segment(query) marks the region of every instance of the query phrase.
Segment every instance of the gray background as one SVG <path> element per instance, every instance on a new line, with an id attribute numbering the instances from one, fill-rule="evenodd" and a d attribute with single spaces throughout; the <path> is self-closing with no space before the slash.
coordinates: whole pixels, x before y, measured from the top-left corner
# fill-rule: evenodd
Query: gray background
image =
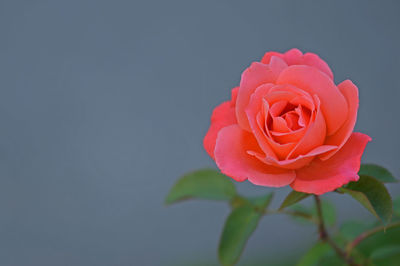
<path id="1" fill-rule="evenodd" d="M 400 71 L 399 1 L 314 1 L 83 1 L 8 1 L 0 0 L 0 7 L 0 236 L 0 266 L 49 265 L 188 265 L 194 261 L 212 264 L 217 262 L 216 251 L 220 230 L 229 211 L 225 203 L 191 202 L 169 207 L 163 207 L 163 199 L 177 178 L 186 171 L 215 165 L 202 148 L 202 139 L 209 125 L 209 118 L 214 106 L 229 98 L 231 88 L 237 85 L 242 71 L 269 50 L 285 51 L 293 47 L 317 53 L 329 63 L 334 71 L 336 83 L 350 77 L 359 87 L 361 103 L 357 129 L 373 137 L 362 160 L 382 164 L 399 176 L 400 129 L 399 125 Z M 283 216 L 272 216 L 263 220 L 244 253 L 242 265 L 254 257 L 262 258 L 303 252 L 316 237 L 315 228 L 299 226 Z M 339 215 L 372 219 L 369 214 L 347 197 L 329 196 L 337 203 Z M 271 190 L 241 183 L 238 190 L 251 196 Z M 285 188 L 277 190 L 275 207 L 289 190 Z M 399 185 L 391 185 L 391 192 L 399 194 Z"/>

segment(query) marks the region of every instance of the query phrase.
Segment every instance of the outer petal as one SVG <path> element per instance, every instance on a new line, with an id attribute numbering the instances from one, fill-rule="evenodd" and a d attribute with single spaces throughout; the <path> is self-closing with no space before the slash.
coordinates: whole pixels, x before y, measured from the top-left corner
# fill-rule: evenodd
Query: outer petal
<path id="1" fill-rule="evenodd" d="M 358 89 L 350 80 L 346 80 L 339 84 L 338 88 L 346 99 L 348 106 L 348 118 L 339 130 L 333 135 L 326 138 L 325 144 L 330 145 L 334 145 L 338 146 L 338 149 L 332 151 L 322 155 L 320 157 L 321 160 L 325 160 L 328 159 L 336 153 L 346 142 L 352 133 L 356 122 L 357 117 L 357 113 L 359 104 Z"/>
<path id="2" fill-rule="evenodd" d="M 219 131 L 215 149 L 215 159 L 218 166 L 223 173 L 238 181 L 243 181 L 247 179 L 251 182 L 257 185 L 276 187 L 285 186 L 293 182 L 295 176 L 295 172 L 291 170 L 286 170 L 267 165 L 261 162 L 254 156 L 250 155 L 248 151 L 252 151 L 261 152 L 259 148 L 256 140 L 253 135 L 242 129 L 237 125 L 232 125 L 224 128 Z"/>
<path id="3" fill-rule="evenodd" d="M 257 62 L 252 63 L 250 67 L 245 70 L 242 74 L 236 105 L 236 113 L 238 122 L 241 127 L 246 130 L 250 132 L 250 128 L 245 111 L 245 109 L 250 101 L 250 97 L 256 89 L 258 87 L 263 84 L 268 83 L 274 83 L 278 77 L 281 71 L 286 64 L 282 59 L 275 58 L 273 64 L 269 65 Z"/>
<path id="4" fill-rule="evenodd" d="M 351 181 L 357 181 L 359 177 L 357 173 L 359 172 L 361 158 L 366 145 L 371 139 L 369 136 L 361 133 L 353 133 L 344 146 L 333 156 L 329 159 L 325 161 L 315 158 L 309 166 L 296 170 L 296 178 L 291 186 L 294 190 L 307 193 L 311 193 L 319 195 L 332 191 Z"/>
<path id="5" fill-rule="evenodd" d="M 235 110 L 234 103 L 235 105 L 236 96 L 238 88 L 234 88 L 232 91 L 232 100 L 230 101 L 224 102 L 216 107 L 213 112 L 211 118 L 211 123 L 208 131 L 205 136 L 203 140 L 203 145 L 206 151 L 210 156 L 210 157 L 214 158 L 214 152 L 217 135 L 220 129 L 224 128 L 223 127 L 237 123 L 235 114 Z"/>
<path id="6" fill-rule="evenodd" d="M 315 68 L 303 65 L 297 65 L 295 66 L 290 66 L 282 71 L 276 83 L 279 84 L 291 84 L 308 92 L 313 95 L 314 94 L 318 95 L 321 102 L 321 108 L 324 115 L 327 127 L 327 136 L 334 134 L 343 124 L 347 118 L 348 108 L 346 100 L 330 78 L 322 72 Z"/>
<path id="7" fill-rule="evenodd" d="M 287 65 L 300 65 L 304 64 L 303 55 L 303 54 L 299 49 L 295 48 L 293 48 L 286 52 L 285 52 L 283 56 L 285 61 L 289 64 Z"/>
<path id="8" fill-rule="evenodd" d="M 283 54 L 276 52 L 267 52 L 262 59 L 261 62 L 265 64 L 269 64 L 272 57 L 273 56 L 279 57 L 285 60 L 288 65 L 306 65 L 318 68 L 320 70 L 326 74 L 333 80 L 333 74 L 327 63 L 323 60 L 317 55 L 313 53 L 307 53 L 303 55 L 300 50 L 294 48 L 290 50 Z"/>
<path id="9" fill-rule="evenodd" d="M 330 68 L 326 62 L 322 60 L 319 56 L 313 53 L 307 53 L 303 56 L 304 60 L 304 64 L 307 65 L 315 67 L 322 71 L 326 74 L 333 80 L 333 74 Z"/>
<path id="10" fill-rule="evenodd" d="M 265 64 L 269 64 L 271 59 L 273 56 L 278 57 L 282 59 L 284 59 L 283 56 L 283 54 L 278 52 L 272 51 L 268 52 L 266 52 L 261 60 L 261 63 Z"/>
<path id="11" fill-rule="evenodd" d="M 315 156 L 328 151 L 332 150 L 336 148 L 336 146 L 324 145 L 323 145 L 314 149 L 308 153 L 307 154 L 298 156 L 297 158 L 284 160 L 279 161 L 279 160 L 270 157 L 266 157 L 256 153 L 251 153 L 255 155 L 261 161 L 279 168 L 292 169 L 297 169 L 302 167 L 308 164 L 313 160 Z"/>

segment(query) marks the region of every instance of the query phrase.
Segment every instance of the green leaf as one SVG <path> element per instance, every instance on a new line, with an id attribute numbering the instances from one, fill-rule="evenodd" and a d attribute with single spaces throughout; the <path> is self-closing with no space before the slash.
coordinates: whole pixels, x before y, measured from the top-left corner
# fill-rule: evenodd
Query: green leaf
<path id="1" fill-rule="evenodd" d="M 219 253 L 219 258 L 222 265 L 234 265 L 238 260 L 249 238 L 256 228 L 260 219 L 263 215 L 261 213 L 256 211 L 254 207 L 249 205 L 245 205 L 240 207 L 233 210 L 229 216 L 226 221 L 220 241 L 218 253 Z"/>
<path id="2" fill-rule="evenodd" d="M 250 197 L 247 198 L 251 204 L 260 210 L 263 211 L 268 207 L 272 200 L 273 196 L 273 192 L 267 194 L 262 196 Z"/>
<path id="3" fill-rule="evenodd" d="M 292 205 L 295 204 L 311 195 L 311 194 L 304 193 L 302 192 L 298 192 L 293 190 L 293 191 L 288 194 L 288 195 L 284 200 L 279 209 L 280 210 Z"/>
<path id="4" fill-rule="evenodd" d="M 379 181 L 372 177 L 363 175 L 357 182 L 351 182 L 344 188 L 340 188 L 339 191 L 343 192 L 348 194 L 358 201 L 368 210 L 385 224 L 386 224 L 390 221 L 392 214 L 392 202 L 391 197 L 389 193 L 383 184 Z"/>
<path id="5" fill-rule="evenodd" d="M 310 249 L 305 253 L 298 263 L 297 266 L 315 266 L 320 264 L 318 263 L 320 259 L 327 255 L 331 253 L 331 248 L 327 243 L 321 242 L 319 242 L 316 244 Z"/>
<path id="6" fill-rule="evenodd" d="M 171 204 L 183 200 L 191 198 L 196 198 L 214 200 L 231 200 L 236 194 L 236 189 L 234 185 L 229 178 L 215 170 L 209 169 L 204 169 L 189 173 L 184 176 L 178 180 L 176 184 L 173 186 L 165 200 L 166 204 Z"/>
<path id="7" fill-rule="evenodd" d="M 365 231 L 366 231 L 371 228 L 371 225 L 362 223 L 358 221 L 346 221 L 345 223 L 344 221 L 340 227 L 340 234 L 348 241 L 352 240 L 358 236 Z"/>
<path id="8" fill-rule="evenodd" d="M 348 194 L 352 197 L 358 201 L 369 211 L 377 218 L 380 219 L 380 218 L 376 212 L 370 201 L 367 196 L 363 193 L 358 191 L 351 190 L 346 188 L 340 188 L 339 191 Z"/>
<path id="9" fill-rule="evenodd" d="M 320 258 L 317 265 L 320 266 L 346 266 L 349 265 L 345 263 L 342 258 L 338 257 L 337 253 L 331 252 L 326 255 Z M 365 264 L 364 266 L 366 266 Z"/>
<path id="10" fill-rule="evenodd" d="M 371 256 L 372 262 L 376 265 L 394 266 L 398 266 L 400 261 L 400 245 L 394 245 L 392 246 L 386 246 L 382 248 L 378 248 L 378 249 L 372 252 Z"/>
<path id="11" fill-rule="evenodd" d="M 396 226 L 390 227 L 390 226 L 385 230 L 387 231 L 381 231 L 366 238 L 362 241 L 359 244 L 356 248 L 359 251 L 366 256 L 371 256 L 376 250 L 381 248 L 386 247 L 398 246 L 400 242 L 400 226 Z"/>
<path id="12" fill-rule="evenodd" d="M 236 208 L 240 207 L 244 205 L 248 205 L 252 206 L 262 213 L 264 212 L 266 208 L 268 208 L 269 205 L 272 200 L 273 196 L 273 192 L 260 196 L 246 197 L 238 194 L 230 201 L 232 208 Z"/>
<path id="13" fill-rule="evenodd" d="M 396 216 L 400 217 L 400 196 L 398 197 L 397 198 L 393 200 L 393 211 Z"/>
<path id="14" fill-rule="evenodd" d="M 373 177 L 380 181 L 384 183 L 389 183 L 398 182 L 390 172 L 385 168 L 381 166 L 374 164 L 362 164 L 358 173 L 361 177 L 361 175 L 365 175 Z"/>

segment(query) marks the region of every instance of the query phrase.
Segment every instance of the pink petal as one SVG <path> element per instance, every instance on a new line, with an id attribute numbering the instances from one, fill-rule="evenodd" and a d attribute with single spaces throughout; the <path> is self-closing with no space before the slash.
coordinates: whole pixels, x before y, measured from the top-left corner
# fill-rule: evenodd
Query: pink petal
<path id="1" fill-rule="evenodd" d="M 333 81 L 333 74 L 327 63 L 323 60 L 317 55 L 313 53 L 307 53 L 303 55 L 300 50 L 296 49 L 292 49 L 287 52 L 283 54 L 276 52 L 267 52 L 262 59 L 261 62 L 265 64 L 269 64 L 273 56 L 281 58 L 285 60 L 288 65 L 306 65 L 318 68 L 320 70 L 329 76 Z"/>
<path id="2" fill-rule="evenodd" d="M 282 54 L 278 52 L 273 51 L 269 52 L 266 52 L 261 61 L 261 63 L 265 64 L 269 64 L 271 60 L 271 59 L 273 56 L 278 57 L 282 59 L 283 59 L 283 54 Z"/>
<path id="3" fill-rule="evenodd" d="M 236 113 L 238 122 L 241 127 L 246 130 L 250 131 L 250 127 L 245 113 L 245 109 L 250 101 L 250 96 L 255 92 L 256 88 L 263 84 L 270 83 L 274 83 L 282 70 L 287 64 L 281 59 L 277 58 L 272 61 L 270 66 L 262 63 L 256 62 L 252 63 L 242 74 L 237 100 L 236 107 Z"/>
<path id="4" fill-rule="evenodd" d="M 333 74 L 330 68 L 326 62 L 322 60 L 319 56 L 313 53 L 305 53 L 303 57 L 305 66 L 306 65 L 312 66 L 317 68 L 326 74 L 333 80 Z"/>
<path id="5" fill-rule="evenodd" d="M 276 56 L 272 56 L 269 63 L 269 66 L 271 69 L 275 74 L 278 77 L 281 72 L 286 68 L 288 67 L 288 64 L 281 58 Z"/>
<path id="6" fill-rule="evenodd" d="M 336 146 L 326 145 L 322 145 L 320 146 L 315 148 L 306 154 L 305 155 L 301 155 L 296 158 L 292 159 L 281 160 L 279 161 L 274 158 L 267 157 L 263 157 L 257 154 L 255 154 L 255 156 L 264 162 L 280 168 L 291 169 L 298 169 L 308 164 L 312 161 L 315 156 L 326 152 L 337 148 Z"/>
<path id="7" fill-rule="evenodd" d="M 317 147 L 323 145 L 326 135 L 326 125 L 324 117 L 321 111 L 320 105 L 318 97 L 315 96 L 316 109 L 315 111 L 315 120 L 308 125 L 307 131 L 304 136 L 297 144 L 294 148 L 288 155 L 288 159 L 296 158 L 300 155 L 305 154 Z"/>
<path id="8" fill-rule="evenodd" d="M 303 137 L 306 131 L 306 128 L 300 128 L 300 129 L 286 133 L 271 131 L 271 135 L 273 136 L 273 139 L 280 143 L 284 143 L 297 142 Z"/>
<path id="9" fill-rule="evenodd" d="M 302 65 L 304 62 L 303 58 L 303 54 L 299 49 L 295 48 L 294 48 L 284 53 L 284 59 L 287 63 L 289 65 Z"/>
<path id="10" fill-rule="evenodd" d="M 353 133 L 343 147 L 333 156 L 329 159 L 325 161 L 315 158 L 309 166 L 296 170 L 296 180 L 290 185 L 293 189 L 300 192 L 311 193 L 319 195 L 332 191 L 346 184 L 351 181 L 357 181 L 359 177 L 357 173 L 359 172 L 361 158 L 366 145 L 371 139 L 369 136 L 361 133 Z"/>
<path id="11" fill-rule="evenodd" d="M 356 122 L 359 103 L 358 90 L 356 86 L 349 80 L 346 80 L 339 84 L 338 88 L 346 99 L 348 107 L 348 118 L 339 130 L 335 134 L 330 136 L 326 138 L 325 144 L 338 146 L 338 149 L 327 153 L 320 156 L 320 160 L 324 160 L 328 159 L 332 156 L 344 145 L 352 133 Z"/>
<path id="12" fill-rule="evenodd" d="M 263 124 L 260 125 L 257 121 L 257 116 L 261 116 L 260 110 L 262 110 L 263 98 L 273 86 L 273 84 L 264 84 L 256 89 L 252 96 L 249 104 L 246 109 L 247 116 L 251 130 L 255 137 L 259 145 L 264 153 L 272 157 L 276 157 L 276 156 L 267 141 L 265 135 L 263 131 Z M 265 117 L 263 115 L 261 120 Z M 263 123 L 264 121 L 259 121 Z M 265 107 L 268 108 L 268 106 Z"/>
<path id="13" fill-rule="evenodd" d="M 270 104 L 274 103 L 278 101 L 286 101 L 294 105 L 303 105 L 311 110 L 315 109 L 314 108 L 314 101 L 310 94 L 305 91 L 298 88 L 289 84 L 284 84 L 286 85 L 276 85 L 272 88 L 270 90 L 266 96 L 265 98 L 267 99 Z"/>
<path id="14" fill-rule="evenodd" d="M 238 88 L 232 89 L 232 100 L 230 101 L 224 102 L 217 106 L 214 110 L 211 117 L 211 123 L 208 131 L 205 136 L 203 140 L 203 145 L 206 151 L 210 156 L 210 157 L 214 158 L 214 152 L 217 135 L 220 129 L 224 128 L 223 127 L 237 123 L 235 114 L 235 110 L 234 103 L 235 105 L 236 96 Z"/>
<path id="15" fill-rule="evenodd" d="M 219 131 L 215 149 L 215 160 L 222 173 L 227 175 L 240 182 L 247 179 L 254 184 L 264 186 L 278 187 L 285 186 L 293 182 L 295 175 L 294 171 L 280 169 L 263 163 L 253 156 L 248 153 L 248 151 L 252 151 L 261 152 L 255 139 L 252 134 L 242 129 L 237 125 L 232 125 L 224 128 Z"/>
<path id="16" fill-rule="evenodd" d="M 279 101 L 278 101 L 272 104 L 269 110 L 272 117 L 276 117 L 279 116 L 286 106 L 287 106 L 288 102 L 289 101 L 283 100 Z"/>
<path id="17" fill-rule="evenodd" d="M 273 122 L 272 123 L 272 127 L 275 132 L 289 132 L 291 131 L 287 123 L 284 118 L 280 117 L 272 117 Z"/>
<path id="18" fill-rule="evenodd" d="M 271 156 L 271 152 L 266 153 L 267 156 L 280 159 L 284 159 L 296 145 L 296 143 L 279 143 L 274 140 L 272 135 L 268 128 L 266 127 L 265 126 L 265 131 L 261 131 L 262 133 L 263 139 L 268 145 L 272 150 L 272 154 L 274 154 L 275 155 Z M 263 128 L 264 122 L 264 117 L 262 117 L 260 113 L 256 116 L 256 118 L 257 126 L 261 129 Z"/>
<path id="19" fill-rule="evenodd" d="M 321 108 L 324 115 L 327 128 L 327 136 L 334 134 L 343 124 L 347 118 L 348 110 L 346 100 L 330 78 L 316 68 L 303 65 L 291 66 L 282 71 L 276 83 L 279 84 L 290 84 L 306 91 L 313 95 L 317 94 L 321 102 Z"/>

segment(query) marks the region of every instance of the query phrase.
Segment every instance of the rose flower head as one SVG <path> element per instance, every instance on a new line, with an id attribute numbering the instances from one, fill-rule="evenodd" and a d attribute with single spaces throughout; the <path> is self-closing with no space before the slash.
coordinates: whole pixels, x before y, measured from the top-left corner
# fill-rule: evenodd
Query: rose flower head
<path id="1" fill-rule="evenodd" d="M 254 62 L 242 73 L 240 85 L 232 90 L 231 100 L 221 104 L 214 109 L 211 119 L 211 124 L 203 142 L 205 150 L 215 161 L 222 173 L 240 182 L 247 180 L 256 185 L 272 187 L 280 187 L 289 185 L 296 191 L 319 195 L 336 189 L 351 181 L 357 181 L 361 157 L 366 145 L 371 139 L 368 135 L 353 132 L 356 121 L 359 102 L 358 89 L 350 80 L 346 80 L 335 86 L 331 69 L 320 57 L 312 53 L 303 53 L 297 49 L 291 49 L 285 53 L 267 52 L 260 62 Z"/>

